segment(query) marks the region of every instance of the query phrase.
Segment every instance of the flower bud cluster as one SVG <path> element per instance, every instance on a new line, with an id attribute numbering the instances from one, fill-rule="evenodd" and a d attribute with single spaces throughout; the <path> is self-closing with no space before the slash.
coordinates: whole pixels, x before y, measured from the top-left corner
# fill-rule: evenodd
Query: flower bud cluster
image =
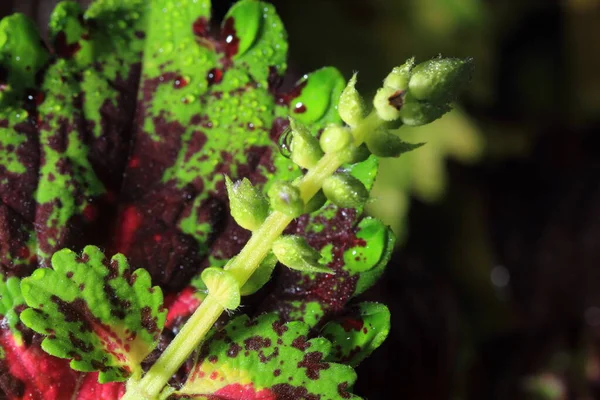
<path id="1" fill-rule="evenodd" d="M 414 57 L 401 66 L 394 69 L 385 79 L 383 87 L 378 90 L 374 100 L 374 105 L 380 118 L 386 121 L 401 120 L 404 124 L 414 126 L 430 123 L 450 110 L 450 103 L 455 100 L 461 90 L 470 79 L 473 71 L 473 63 L 472 59 L 441 58 L 441 57 L 415 65 Z"/>
<path id="2" fill-rule="evenodd" d="M 306 176 L 293 182 L 277 181 L 270 185 L 266 196 L 246 179 L 234 183 L 226 176 L 225 181 L 230 202 L 231 214 L 238 224 L 245 229 L 256 231 L 274 211 L 279 216 L 291 219 L 319 210 L 327 200 L 341 208 L 361 208 L 369 198 L 369 192 L 363 183 L 340 167 L 345 164 L 353 164 L 364 160 L 373 155 L 381 157 L 397 157 L 422 145 L 403 142 L 389 127 L 394 122 L 409 125 L 420 125 L 428 123 L 438 118 L 450 109 L 450 104 L 470 78 L 472 70 L 472 60 L 448 59 L 439 58 L 416 65 L 412 57 L 401 66 L 394 68 L 384 81 L 373 100 L 374 111 L 367 115 L 364 101 L 356 88 L 357 74 L 352 77 L 339 98 L 338 107 L 339 116 L 346 125 L 329 124 L 318 134 L 294 119 L 290 119 L 290 132 L 285 137 L 287 155 L 291 161 L 307 172 Z M 305 272 L 334 273 L 321 263 L 321 255 L 301 237 L 293 235 L 283 235 L 270 244 L 270 252 L 251 278 L 233 297 L 226 297 L 224 288 L 233 285 L 229 275 L 212 269 L 205 270 L 203 278 L 210 292 L 218 294 L 223 307 L 230 309 L 239 303 L 238 296 L 253 293 L 267 282 L 277 261 L 292 269 Z M 303 179 L 309 176 L 321 176 L 317 184 L 311 182 L 310 196 L 302 189 Z"/>

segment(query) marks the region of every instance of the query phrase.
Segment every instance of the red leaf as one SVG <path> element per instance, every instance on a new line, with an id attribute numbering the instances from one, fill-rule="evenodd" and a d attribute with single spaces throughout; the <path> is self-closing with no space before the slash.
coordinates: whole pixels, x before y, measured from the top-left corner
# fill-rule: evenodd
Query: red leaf
<path id="1" fill-rule="evenodd" d="M 5 393 L 8 399 L 13 400 L 21 399 L 36 400 L 60 400 L 74 392 L 79 373 L 72 370 L 69 366 L 68 360 L 59 359 L 49 355 L 35 344 L 28 345 L 24 343 L 20 344 L 18 342 L 9 330 L 1 330 L 0 335 L 0 344 L 4 351 L 5 355 L 3 362 L 11 377 L 6 381 L 18 382 L 13 384 L 11 393 Z"/>

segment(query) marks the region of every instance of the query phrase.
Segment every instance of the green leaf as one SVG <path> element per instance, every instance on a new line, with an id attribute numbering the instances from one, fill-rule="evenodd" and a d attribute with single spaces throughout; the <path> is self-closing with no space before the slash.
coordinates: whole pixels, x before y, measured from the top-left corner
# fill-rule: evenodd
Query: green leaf
<path id="1" fill-rule="evenodd" d="M 26 89 L 31 88 L 35 86 L 35 76 L 43 67 L 49 59 L 49 55 L 46 49 L 39 41 L 39 31 L 33 22 L 22 14 L 15 14 L 5 18 L 0 21 L 0 63 L 5 70 L 6 74 L 6 79 L 9 84 L 9 92 L 10 96 L 6 96 L 6 88 L 3 88 L 1 96 L 4 105 L 10 104 L 23 95 Z"/>
<path id="2" fill-rule="evenodd" d="M 330 340 L 334 345 L 333 350 L 327 360 L 343 363 L 355 367 L 381 345 L 388 335 L 390 328 L 390 313 L 388 309 L 385 305 L 377 303 L 361 303 L 342 316 L 339 316 L 325 325 L 321 332 L 322 335 Z"/>
<path id="3" fill-rule="evenodd" d="M 98 248 L 88 245 L 80 256 L 67 249 L 55 253 L 52 258 L 52 269 L 38 269 L 28 278 L 22 279 L 21 290 L 29 308 L 21 313 L 22 322 L 35 331 L 46 336 L 42 343 L 42 349 L 57 357 L 71 359 L 71 368 L 81 371 L 100 371 L 99 382 L 119 381 L 141 375 L 141 361 L 155 348 L 166 318 L 166 310 L 162 308 L 163 298 L 160 288 L 151 286 L 149 274 L 143 268 L 132 272 L 125 257 L 119 253 L 108 260 Z"/>
<path id="4" fill-rule="evenodd" d="M 212 336 L 201 348 L 196 362 L 186 382 L 181 389 L 174 392 L 168 399 L 189 398 L 193 399 L 236 398 L 321 399 L 321 400 L 358 399 L 351 391 L 357 374 L 350 367 L 325 361 L 331 350 L 331 343 L 323 338 L 308 339 L 309 327 L 301 322 L 282 323 L 275 314 L 265 314 L 252 321 L 246 315 L 235 318 L 221 330 L 212 332 Z"/>
<path id="5" fill-rule="evenodd" d="M 17 327 L 20 321 L 19 317 L 20 309 L 24 308 L 25 302 L 20 289 L 20 279 L 16 277 L 11 277 L 5 280 L 1 278 L 0 283 L 0 319 L 3 319 L 2 325 L 8 327 L 15 338 L 20 338 L 21 334 Z"/>
<path id="6" fill-rule="evenodd" d="M 229 24 L 233 24 L 233 30 L 231 33 L 231 41 L 235 40 L 234 35 L 238 37 L 237 51 L 234 57 L 240 57 L 249 49 L 259 35 L 259 31 L 263 24 L 262 17 L 262 10 L 261 3 L 257 1 L 241 1 L 233 5 L 225 17 L 223 25 L 227 28 Z"/>
<path id="7" fill-rule="evenodd" d="M 414 150 L 422 146 L 425 143 L 419 143 L 415 144 L 406 142 L 402 140 L 397 136 L 390 132 L 386 128 L 382 128 L 367 137 L 366 142 L 369 149 L 373 154 L 382 157 L 397 157 L 404 153 Z"/>
<path id="8" fill-rule="evenodd" d="M 25 276 L 37 267 L 50 267 L 50 256 L 60 248 L 81 249 L 87 242 L 127 256 L 132 265 L 147 267 L 155 281 L 172 294 L 189 284 L 191 277 L 207 265 L 221 265 L 237 253 L 249 236 L 228 216 L 224 174 L 235 180 L 247 178 L 266 194 L 274 179 L 294 180 L 302 170 L 278 152 L 277 140 L 287 125 L 288 113 L 309 124 L 313 136 L 330 123 L 341 123 L 336 104 L 345 83 L 339 71 L 329 66 L 306 76 L 292 89 L 284 92 L 276 83 L 285 71 L 288 47 L 283 26 L 272 5 L 252 0 L 240 0 L 227 15 L 220 30 L 210 23 L 210 0 L 175 2 L 171 0 L 96 0 L 86 12 L 73 2 L 61 3 L 50 18 L 49 40 L 52 56 L 47 52 L 31 22 L 21 16 L 8 21 L 3 31 L 8 44 L 0 48 L 2 68 L 7 69 L 7 83 L 14 91 L 4 91 L 0 116 L 0 167 L 5 167 L 0 184 L 0 232 L 7 240 L 0 254 L 1 269 L 9 275 Z M 281 307 L 284 318 L 291 300 L 308 313 L 316 302 L 327 312 L 340 311 L 355 292 L 363 278 L 379 268 L 379 264 L 362 273 L 345 266 L 341 253 L 357 245 L 355 234 L 361 213 L 330 206 L 297 222 L 296 228 L 336 270 L 336 277 L 282 270 L 281 276 L 295 280 L 280 287 L 295 294 L 289 297 L 280 296 L 272 306 Z M 28 296 L 71 296 L 65 302 L 88 296 L 88 291 L 74 293 L 75 284 L 51 268 L 35 274 L 57 286 L 44 290 L 30 290 Z M 123 378 L 131 361 L 138 361 L 154 347 L 153 336 L 142 341 L 132 360 L 99 359 L 100 363 L 115 363 L 101 375 L 101 379 Z M 44 330 L 56 318 L 65 320 L 55 303 L 46 300 L 44 309 L 24 313 Z M 373 158 L 349 168 L 368 188 L 374 177 L 378 162 Z M 44 340 L 44 347 L 64 354 L 72 342 L 57 335 Z M 97 282 L 96 297 L 87 299 L 97 308 L 105 299 L 104 286 Z M 85 339 L 98 344 L 96 336 L 85 334 Z M 257 287 L 271 271 L 259 269 L 263 273 Z M 89 311 L 106 316 L 106 309 Z M 28 56 L 26 65 L 14 61 Z M 325 283 L 326 290 L 318 291 L 316 285 Z M 37 281 L 30 277 L 24 287 Z M 316 311 L 312 323 L 321 315 Z M 302 300 L 301 293 L 311 292 Z"/>
<path id="9" fill-rule="evenodd" d="M 306 124 L 318 122 L 324 119 L 333 119 L 333 123 L 341 120 L 337 112 L 337 103 L 342 92 L 346 85 L 345 79 L 337 69 L 330 67 L 326 67 L 316 71 L 313 73 L 304 77 L 298 84 L 303 87 L 301 94 L 290 105 L 290 114 L 299 121 Z"/>

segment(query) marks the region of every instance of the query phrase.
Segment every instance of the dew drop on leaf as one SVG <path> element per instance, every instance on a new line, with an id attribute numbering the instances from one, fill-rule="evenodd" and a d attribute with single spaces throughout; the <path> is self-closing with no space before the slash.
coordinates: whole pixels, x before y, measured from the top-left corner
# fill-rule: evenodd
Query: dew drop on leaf
<path id="1" fill-rule="evenodd" d="M 278 141 L 278 144 L 280 152 L 284 157 L 289 158 L 291 155 L 291 142 L 293 135 L 291 128 L 287 127 L 282 133 Z"/>
<path id="2" fill-rule="evenodd" d="M 217 84 L 221 82 L 223 78 L 223 72 L 221 69 L 215 68 L 210 69 L 207 74 L 207 79 L 209 86 L 215 84 Z"/>

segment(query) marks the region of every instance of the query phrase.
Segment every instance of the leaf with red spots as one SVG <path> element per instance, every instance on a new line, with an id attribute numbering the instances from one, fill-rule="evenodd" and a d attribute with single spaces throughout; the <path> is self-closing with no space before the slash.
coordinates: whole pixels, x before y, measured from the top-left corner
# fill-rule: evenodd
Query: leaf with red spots
<path id="1" fill-rule="evenodd" d="M 6 398 L 12 400 L 21 399 L 44 400 L 63 400 L 65 393 L 74 393 L 79 373 L 71 369 L 67 361 L 52 356 L 43 351 L 36 343 L 21 340 L 11 335 L 8 330 L 1 330 L 0 335 L 0 350 L 4 353 L 0 363 L 0 398 Z"/>
<path id="2" fill-rule="evenodd" d="M 289 89 L 282 86 L 288 49 L 285 30 L 272 5 L 261 1 L 241 0 L 234 5 L 220 25 L 211 20 L 210 0 L 97 0 L 85 11 L 73 2 L 59 3 L 49 23 L 49 50 L 41 41 L 37 29 L 22 15 L 7 17 L 0 24 L 0 263 L 2 275 L 25 277 L 38 267 L 49 267 L 52 254 L 65 247 L 79 253 L 87 243 L 125 254 L 133 266 L 145 268 L 172 300 L 168 326 L 174 331 L 203 298 L 191 288 L 203 267 L 221 265 L 238 253 L 250 235 L 230 218 L 223 174 L 235 180 L 246 178 L 266 192 L 274 180 L 293 180 L 303 172 L 280 152 L 278 141 L 287 128 L 289 115 L 308 125 L 315 136 L 329 123 L 341 123 L 336 106 L 345 78 L 334 68 L 326 67 L 306 76 Z M 360 212 L 328 206 L 323 210 L 300 219 L 288 230 L 302 235 L 327 258 L 337 274 L 317 277 L 284 270 L 269 296 L 269 308 L 278 310 L 282 318 L 302 319 L 314 326 L 329 314 L 342 310 L 349 299 L 371 285 L 383 269 L 394 239 L 385 227 L 361 216 Z M 150 332 L 131 356 L 118 341 L 106 342 L 118 356 L 90 361 L 85 356 L 101 339 L 82 328 L 82 323 L 69 322 L 79 336 L 47 337 L 44 346 L 62 357 L 73 358 L 72 365 L 84 370 L 100 369 L 100 380 L 122 378 L 135 372 L 130 363 L 137 362 L 152 349 L 157 338 Z M 124 311 L 125 297 L 108 295 L 100 278 L 90 308 L 78 310 L 93 328 L 124 329 L 119 317 L 93 308 L 104 301 L 117 315 Z M 25 312 L 25 320 L 39 328 L 58 329 L 42 316 L 50 310 L 73 309 L 73 304 L 56 303 L 48 299 L 31 303 L 40 310 Z M 61 276 L 48 291 L 72 303 L 90 294 L 86 283 L 83 291 L 75 293 L 73 280 Z M 352 169 L 369 187 L 378 165 L 374 157 Z M 52 296 L 37 287 L 26 296 Z M 55 270 L 48 269 L 33 275 L 59 276 Z M 71 289 L 55 294 L 64 284 Z M 101 314 L 112 323 L 97 321 Z"/>
<path id="3" fill-rule="evenodd" d="M 390 328 L 390 313 L 388 309 L 385 305 L 376 303 L 360 303 L 342 315 L 338 316 L 327 324 L 320 333 L 334 344 L 333 349 L 328 358 L 328 361 L 343 363 L 355 367 L 381 345 L 388 335 Z"/>
<path id="4" fill-rule="evenodd" d="M 33 339 L 32 332 L 19 321 L 19 313 L 26 307 L 20 288 L 20 280 L 14 276 L 5 281 L 0 281 L 0 339 L 0 398 L 6 398 L 11 400 L 24 398 L 35 400 L 60 400 L 65 393 L 69 393 L 74 390 L 78 373 L 71 370 L 66 361 L 51 356 L 44 352 Z"/>
<path id="5" fill-rule="evenodd" d="M 123 255 L 118 253 L 109 261 L 98 248 L 88 245 L 80 256 L 67 249 L 55 253 L 52 258 L 52 269 L 39 269 L 20 283 L 23 295 L 29 307 L 20 314 L 22 322 L 35 331 L 46 336 L 41 347 L 47 352 L 57 357 L 71 359 L 70 365 L 73 369 L 86 372 L 100 371 L 99 382 L 120 381 L 141 375 L 141 362 L 155 347 L 165 322 L 166 312 L 162 307 L 163 299 L 160 288 L 151 286 L 149 273 L 142 269 L 132 271 Z"/>
<path id="6" fill-rule="evenodd" d="M 356 375 L 351 367 L 326 361 L 332 346 L 330 342 L 323 338 L 308 339 L 309 326 L 301 322 L 282 323 L 276 314 L 263 314 L 254 321 L 245 316 L 237 317 L 220 330 L 213 330 L 212 334 L 200 348 L 195 364 L 184 386 L 170 395 L 169 399 L 190 398 L 194 399 L 269 400 L 283 399 L 290 400 L 318 400 L 358 399 L 351 391 Z"/>

